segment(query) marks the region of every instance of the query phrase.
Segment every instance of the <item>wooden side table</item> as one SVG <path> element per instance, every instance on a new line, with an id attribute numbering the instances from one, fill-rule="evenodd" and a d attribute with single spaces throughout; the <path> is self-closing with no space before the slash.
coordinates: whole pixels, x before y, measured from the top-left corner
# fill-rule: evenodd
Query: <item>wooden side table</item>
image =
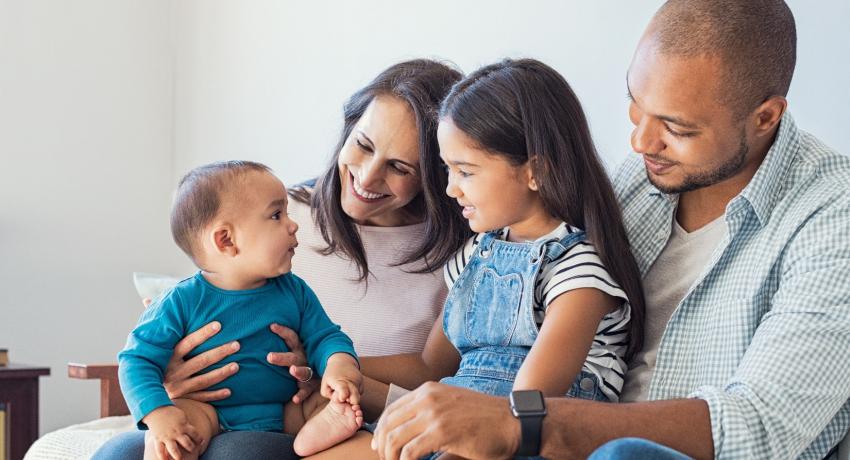
<path id="1" fill-rule="evenodd" d="M 40 367 L 11 363 L 5 366 L 0 366 L 0 402 L 5 403 L 7 433 L 6 458 L 12 460 L 21 460 L 30 446 L 38 438 L 39 430 L 39 397 L 39 377 L 49 375 L 50 367 Z"/>

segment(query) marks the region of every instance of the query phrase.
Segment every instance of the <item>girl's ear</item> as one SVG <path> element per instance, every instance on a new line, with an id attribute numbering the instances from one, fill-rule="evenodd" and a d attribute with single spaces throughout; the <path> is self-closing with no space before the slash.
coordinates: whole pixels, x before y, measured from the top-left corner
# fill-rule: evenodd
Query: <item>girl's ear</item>
<path id="1" fill-rule="evenodd" d="M 533 164 L 535 161 L 535 157 L 531 157 L 526 163 L 523 167 L 525 170 L 525 174 L 527 179 L 527 183 L 530 190 L 534 191 L 538 191 L 539 188 L 537 182 L 534 177 L 533 170 Z"/>
<path id="2" fill-rule="evenodd" d="M 238 253 L 238 249 L 235 242 L 234 230 L 231 224 L 226 223 L 222 223 L 213 228 L 211 235 L 213 246 L 217 253 L 231 257 L 235 257 Z"/>

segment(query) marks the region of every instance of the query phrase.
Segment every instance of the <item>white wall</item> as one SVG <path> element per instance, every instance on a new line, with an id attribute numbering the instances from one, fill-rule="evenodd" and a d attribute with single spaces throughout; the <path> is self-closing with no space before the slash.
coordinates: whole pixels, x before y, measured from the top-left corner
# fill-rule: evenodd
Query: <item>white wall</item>
<path id="1" fill-rule="evenodd" d="M 41 379 L 41 432 L 97 417 L 99 384 L 92 381 L 74 381 L 67 379 L 67 361 L 112 362 L 142 309 L 130 281 L 130 272 L 141 268 L 167 271 L 184 260 L 172 247 L 166 219 L 172 186 L 173 98 L 173 49 L 170 1 L 93 0 L 63 1 L 23 0 L 0 2 L 0 249 L 0 347 L 9 348 L 13 361 L 51 366 L 52 376 Z"/>
<path id="2" fill-rule="evenodd" d="M 53 376 L 42 380 L 42 432 L 97 416 L 97 387 L 93 382 L 70 381 L 64 374 L 68 360 L 112 361 L 140 312 L 129 278 L 131 270 L 185 273 L 190 266 L 169 239 L 167 217 L 171 191 L 180 175 L 192 166 L 220 159 L 255 159 L 271 165 L 288 184 L 319 173 L 336 141 L 344 99 L 388 65 L 403 59 L 426 56 L 453 60 L 466 72 L 505 56 L 539 58 L 562 72 L 581 98 L 603 157 L 611 166 L 627 155 L 630 126 L 626 117 L 625 72 L 638 38 L 660 1 L 451 1 L 409 2 L 370 0 L 331 2 L 189 0 L 0 0 L 0 249 L 0 347 L 11 347 L 12 359 L 53 366 Z M 850 4 L 844 0 L 810 2 L 791 0 L 799 33 L 799 61 L 789 100 L 798 123 L 844 153 L 850 153 L 843 107 L 850 105 L 850 63 L 843 59 L 849 39 Z"/>
<path id="3" fill-rule="evenodd" d="M 537 57 L 561 71 L 581 98 L 602 157 L 613 167 L 628 153 L 629 122 L 626 111 L 625 73 L 640 34 L 661 1 L 545 1 L 529 2 L 476 0 L 460 2 L 445 0 L 405 3 L 374 0 L 335 3 L 331 13 L 324 2 L 308 2 L 196 0 L 181 2 L 177 14 L 176 144 L 178 173 L 208 161 L 236 158 L 251 158 L 270 164 L 288 184 L 315 175 L 322 170 L 337 139 L 343 101 L 385 67 L 400 60 L 425 56 L 452 60 L 466 72 L 504 57 Z M 797 18 L 800 56 L 790 96 L 791 108 L 799 124 L 841 151 L 850 154 L 850 138 L 846 134 L 847 120 L 839 108 L 850 103 L 850 63 L 838 57 L 845 54 L 850 33 L 843 25 L 850 17 L 850 3 L 844 0 L 818 2 L 817 7 L 802 0 L 788 1 Z"/>

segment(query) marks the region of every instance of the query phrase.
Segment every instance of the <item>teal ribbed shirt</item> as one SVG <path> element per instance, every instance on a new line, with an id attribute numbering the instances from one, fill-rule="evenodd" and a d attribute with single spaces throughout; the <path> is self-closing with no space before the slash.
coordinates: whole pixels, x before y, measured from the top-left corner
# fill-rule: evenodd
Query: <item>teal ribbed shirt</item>
<path id="1" fill-rule="evenodd" d="M 356 357 L 351 340 L 327 316 L 314 293 L 303 280 L 291 273 L 269 280 L 266 284 L 256 289 L 232 291 L 217 288 L 204 279 L 200 272 L 192 277 L 182 281 L 146 309 L 118 357 L 120 384 L 131 413 L 142 429 L 141 420 L 156 408 L 172 404 L 163 386 L 164 372 L 177 341 L 215 319 L 223 325 L 220 332 L 192 351 L 188 358 L 237 339 L 241 345 L 239 351 L 201 372 L 205 372 L 238 361 L 240 368 L 236 374 L 209 389 L 230 388 L 231 397 L 210 403 L 216 408 L 223 428 L 233 430 L 282 431 L 282 407 L 297 391 L 297 382 L 290 376 L 287 368 L 269 364 L 266 360 L 267 353 L 289 351 L 283 340 L 268 328 L 273 323 L 288 326 L 297 332 L 303 344 L 310 366 L 323 375 L 328 358 L 335 353 L 346 353 Z"/>

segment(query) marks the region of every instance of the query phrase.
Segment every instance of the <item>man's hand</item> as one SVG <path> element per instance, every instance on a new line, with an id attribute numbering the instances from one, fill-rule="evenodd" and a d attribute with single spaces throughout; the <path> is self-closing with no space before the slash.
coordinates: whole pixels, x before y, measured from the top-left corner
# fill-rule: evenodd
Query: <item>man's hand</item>
<path id="1" fill-rule="evenodd" d="M 206 391 L 209 387 L 221 382 L 238 371 L 238 363 L 232 363 L 200 375 L 196 374 L 211 365 L 219 362 L 223 359 L 239 350 L 239 343 L 234 341 L 209 350 L 186 361 L 184 357 L 197 347 L 219 332 L 221 325 L 216 320 L 182 338 L 176 345 L 171 358 L 166 368 L 163 384 L 170 399 L 185 398 L 202 402 L 206 402 L 224 399 L 230 396 L 230 390 L 226 388 L 213 391 Z"/>
<path id="2" fill-rule="evenodd" d="M 363 384 L 363 377 L 359 369 L 359 366 L 355 358 L 346 353 L 335 353 L 329 357 L 325 371 L 322 379 L 321 392 L 322 396 L 328 399 L 334 399 L 339 402 L 345 402 L 354 405 L 359 405 Z"/>
<path id="3" fill-rule="evenodd" d="M 269 327 L 273 332 L 283 339 L 290 351 L 291 352 L 270 352 L 267 356 L 267 361 L 272 364 L 285 367 L 289 367 L 290 373 L 298 382 L 298 391 L 292 398 L 292 403 L 299 404 L 308 398 L 311 394 L 317 390 L 319 386 L 318 379 L 305 380 L 312 376 L 313 372 L 307 365 L 307 361 L 305 352 L 298 336 L 292 329 L 278 324 L 273 324 Z"/>
<path id="4" fill-rule="evenodd" d="M 159 460 L 166 460 L 171 459 L 180 460 L 188 453 L 198 453 L 197 448 L 204 442 L 194 426 L 190 424 L 184 412 L 175 406 L 163 406 L 154 410 L 141 420 L 148 426 L 147 441 L 149 446 L 153 448 L 156 456 Z"/>
<path id="5" fill-rule="evenodd" d="M 371 444 L 382 460 L 414 460 L 434 452 L 446 452 L 470 459 L 512 458 L 519 446 L 520 434 L 520 423 L 512 416 L 507 399 L 486 395 L 467 389 L 429 382 L 394 402 L 383 412 Z"/>

